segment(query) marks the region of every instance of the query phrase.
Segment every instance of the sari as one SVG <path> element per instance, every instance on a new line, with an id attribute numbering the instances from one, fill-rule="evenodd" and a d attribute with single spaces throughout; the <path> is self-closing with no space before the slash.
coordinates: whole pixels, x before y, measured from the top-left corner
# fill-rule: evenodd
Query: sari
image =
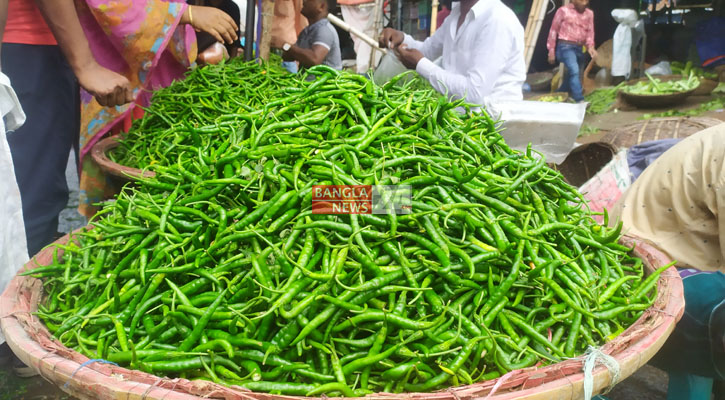
<path id="1" fill-rule="evenodd" d="M 148 106 L 153 91 L 167 86 L 175 80 L 183 78 L 185 72 L 194 65 L 197 54 L 195 33 L 191 25 L 180 25 L 180 20 L 188 5 L 182 0 L 76 0 L 79 19 L 88 39 L 91 50 L 99 64 L 125 76 L 131 83 L 134 99 L 132 103 L 115 107 L 103 107 L 89 94 L 81 89 L 80 171 L 80 189 L 79 212 L 86 217 L 92 216 L 97 210 L 94 204 L 113 196 L 117 190 L 113 183 L 92 159 L 89 154 L 92 146 L 110 132 L 117 132 L 123 128 L 128 129 L 131 119 L 142 114 L 142 107 Z"/>

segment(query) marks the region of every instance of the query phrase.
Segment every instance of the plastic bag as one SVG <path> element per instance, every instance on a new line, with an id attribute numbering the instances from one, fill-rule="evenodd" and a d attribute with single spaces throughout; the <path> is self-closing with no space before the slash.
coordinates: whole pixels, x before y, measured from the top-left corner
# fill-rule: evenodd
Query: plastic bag
<path id="1" fill-rule="evenodd" d="M 573 148 L 585 115 L 586 103 L 571 104 L 530 101 L 520 101 L 516 102 L 497 103 L 494 108 L 500 115 L 504 129 L 501 134 L 508 145 L 513 148 L 524 152 L 530 142 L 533 149 L 543 154 L 546 158 L 547 162 L 562 163 Z"/>
<path id="2" fill-rule="evenodd" d="M 662 61 L 652 66 L 645 71 L 647 73 L 651 75 L 671 75 L 672 73 L 671 67 L 669 62 L 665 61 Z"/>
<path id="3" fill-rule="evenodd" d="M 634 10 L 620 9 L 614 9 L 611 14 L 614 19 L 619 23 L 615 31 L 613 38 L 612 73 L 613 76 L 622 76 L 629 78 L 632 65 L 631 58 L 632 36 L 632 28 L 637 24 L 638 16 Z"/>
<path id="4" fill-rule="evenodd" d="M 15 93 L 11 87 L 8 77 L 0 72 L 0 220 L 4 221 L 0 231 L 0 292 L 3 292 L 18 270 L 28 261 L 28 254 L 20 194 L 16 180 L 10 149 L 7 141 L 5 129 L 12 130 L 19 128 L 25 121 L 25 117 Z M 6 340 L 0 331 L 0 344 Z"/>
<path id="5" fill-rule="evenodd" d="M 373 75 L 373 80 L 376 84 L 381 85 L 387 82 L 394 77 L 408 70 L 398 59 L 395 55 L 393 51 L 388 51 L 386 55 L 383 56 Z"/>

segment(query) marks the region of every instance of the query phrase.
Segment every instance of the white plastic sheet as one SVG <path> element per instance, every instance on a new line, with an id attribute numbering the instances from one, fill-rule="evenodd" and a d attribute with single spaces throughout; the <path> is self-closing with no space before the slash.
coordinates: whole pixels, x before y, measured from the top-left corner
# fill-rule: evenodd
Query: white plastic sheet
<path id="1" fill-rule="evenodd" d="M 651 75 L 672 75 L 671 64 L 667 61 L 662 61 L 648 68 L 645 72 Z"/>
<path id="2" fill-rule="evenodd" d="M 508 145 L 513 148 L 524 152 L 530 142 L 533 149 L 543 154 L 548 162 L 552 162 L 558 164 L 562 163 L 573 148 L 586 112 L 586 103 L 573 104 L 531 101 L 520 101 L 495 104 L 495 109 L 500 115 L 504 129 L 501 134 Z"/>
<path id="3" fill-rule="evenodd" d="M 619 24 L 615 31 L 613 38 L 612 75 L 613 76 L 623 76 L 629 79 L 632 63 L 631 58 L 632 36 L 632 29 L 637 24 L 638 16 L 634 10 L 624 9 L 616 9 L 611 12 L 612 16 Z"/>
<path id="4" fill-rule="evenodd" d="M 4 290 L 9 282 L 20 268 L 28 261 L 28 253 L 22 211 L 20 194 L 16 180 L 14 168 L 5 130 L 13 130 L 19 128 L 25 121 L 25 115 L 11 86 L 8 77 L 0 72 L 0 221 L 2 221 L 2 228 L 0 228 L 0 293 Z M 0 331 L 0 344 L 6 340 Z"/>

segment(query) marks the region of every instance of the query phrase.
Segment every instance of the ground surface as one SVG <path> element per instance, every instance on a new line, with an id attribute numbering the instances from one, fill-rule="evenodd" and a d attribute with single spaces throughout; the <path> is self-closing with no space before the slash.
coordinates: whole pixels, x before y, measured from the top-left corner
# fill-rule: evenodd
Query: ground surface
<path id="1" fill-rule="evenodd" d="M 653 367 L 645 366 L 633 375 L 617 385 L 607 397 L 612 400 L 662 400 L 666 399 L 667 383 L 667 375 L 662 371 Z M 0 400 L 18 399 L 25 400 L 63 400 L 72 398 L 55 386 L 38 377 L 22 379 L 16 378 L 8 366 L 0 366 Z M 636 110 L 618 112 L 586 117 L 584 123 L 588 131 L 593 132 L 580 137 L 578 141 L 582 143 L 596 141 L 608 131 L 620 126 L 638 121 L 644 112 Z M 69 205 L 62 213 L 59 228 L 60 232 L 68 232 L 85 224 L 85 219 L 77 213 L 76 208 L 78 204 L 78 178 L 71 157 L 66 171 L 71 191 Z M 695 107 L 703 101 L 708 101 L 710 97 L 696 97 L 689 99 L 680 109 L 684 110 Z M 725 110 L 706 112 L 703 116 L 725 120 Z M 647 112 L 667 111 L 663 110 L 648 110 Z"/>

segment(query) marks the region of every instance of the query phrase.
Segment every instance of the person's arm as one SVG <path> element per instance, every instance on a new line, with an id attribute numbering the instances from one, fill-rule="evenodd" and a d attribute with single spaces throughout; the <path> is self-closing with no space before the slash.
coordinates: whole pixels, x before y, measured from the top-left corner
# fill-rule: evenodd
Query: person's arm
<path id="1" fill-rule="evenodd" d="M 73 0 L 35 0 L 38 7 L 57 41 L 71 68 L 79 81 L 80 86 L 96 98 L 102 106 L 112 106 L 124 104 L 134 100 L 129 81 L 123 76 L 99 65 L 92 54 L 86 37 L 81 27 Z"/>
<path id="2" fill-rule="evenodd" d="M 290 49 L 283 54 L 283 58 L 288 61 L 295 60 L 299 62 L 303 67 L 308 68 L 317 65 L 322 64 L 332 47 L 338 43 L 337 38 L 337 34 L 329 23 L 312 32 L 312 36 L 310 41 L 312 45 L 310 49 L 306 49 L 296 45 L 291 46 Z"/>
<path id="3" fill-rule="evenodd" d="M 422 41 L 415 40 L 412 36 L 405 34 L 405 38 L 402 44 L 411 49 L 415 49 L 421 52 L 424 56 L 430 60 L 435 60 L 441 56 L 443 51 L 443 44 L 444 34 L 446 34 L 446 21 L 444 21 L 443 25 L 431 36 Z"/>
<path id="4" fill-rule="evenodd" d="M 314 43 L 310 49 L 305 49 L 298 46 L 296 44 L 291 46 L 288 51 L 283 53 L 283 59 L 286 61 L 298 61 L 303 67 L 308 68 L 322 63 L 329 52 L 329 48 L 319 43 Z"/>
<path id="5" fill-rule="evenodd" d="M 191 6 L 190 4 L 184 12 L 180 20 L 180 24 L 190 24 L 195 30 L 207 32 L 220 42 L 230 44 L 238 39 L 238 28 L 236 22 L 225 12 L 217 8 L 204 6 Z"/>
<path id="6" fill-rule="evenodd" d="M 589 53 L 592 58 L 596 58 L 597 54 L 595 42 L 594 37 L 595 33 L 594 26 L 594 16 L 592 11 L 588 10 L 589 19 L 586 41 L 586 46 Z"/>
<path id="7" fill-rule="evenodd" d="M 514 36 L 503 34 L 503 30 L 497 37 L 495 41 L 491 41 L 477 53 L 473 62 L 474 66 L 466 75 L 447 71 L 425 58 L 420 59 L 415 68 L 420 75 L 429 81 L 432 86 L 439 92 L 447 95 L 449 99 L 456 99 L 465 98 L 467 102 L 475 104 L 484 105 L 485 99 L 492 91 L 495 81 L 502 73 L 505 63 L 510 57 L 511 49 L 517 47 Z M 500 62 L 491 62 L 491 60 L 500 60 Z"/>
<path id="8" fill-rule="evenodd" d="M 441 27 L 431 36 L 422 42 L 416 40 L 409 35 L 391 28 L 385 28 L 382 33 L 379 42 L 381 48 L 398 49 L 401 45 L 405 45 L 409 50 L 417 50 L 425 57 L 434 60 L 442 55 L 444 34 L 447 30 L 450 23 L 450 18 L 446 18 Z"/>
<path id="9" fill-rule="evenodd" d="M 559 30 L 561 26 L 562 21 L 564 12 L 563 7 L 558 9 L 552 22 L 552 23 L 547 40 L 548 60 L 552 65 L 555 61 L 555 56 L 556 44 Z"/>

